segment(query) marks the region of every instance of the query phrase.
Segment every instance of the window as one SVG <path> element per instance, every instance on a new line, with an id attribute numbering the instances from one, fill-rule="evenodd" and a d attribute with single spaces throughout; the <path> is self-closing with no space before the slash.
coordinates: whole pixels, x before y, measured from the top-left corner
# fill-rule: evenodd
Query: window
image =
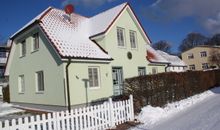
<path id="1" fill-rule="evenodd" d="M 37 92 L 43 92 L 44 90 L 44 76 L 43 71 L 40 71 L 36 72 L 36 80 Z"/>
<path id="2" fill-rule="evenodd" d="M 4 77 L 4 69 L 2 68 L 0 68 L 0 78 Z"/>
<path id="3" fill-rule="evenodd" d="M 189 65 L 189 69 L 191 70 L 195 70 L 195 65 Z"/>
<path id="4" fill-rule="evenodd" d="M 208 68 L 208 63 L 202 63 L 202 69 L 208 69 L 209 67 Z"/>
<path id="5" fill-rule="evenodd" d="M 24 39 L 21 43 L 21 51 L 20 49 L 21 56 L 20 54 L 21 58 L 23 56 L 25 56 L 26 52 L 26 41 Z"/>
<path id="6" fill-rule="evenodd" d="M 125 40 L 124 33 L 124 29 L 119 27 L 117 27 L 117 34 L 118 46 L 124 47 L 125 45 Z"/>
<path id="7" fill-rule="evenodd" d="M 139 76 L 146 75 L 146 68 L 144 67 L 138 67 L 138 74 Z"/>
<path id="8" fill-rule="evenodd" d="M 20 75 L 18 78 L 18 92 L 20 93 L 24 93 L 25 87 L 25 82 L 24 75 Z"/>
<path id="9" fill-rule="evenodd" d="M 6 58 L 6 52 L 0 52 L 0 57 L 2 58 Z"/>
<path id="10" fill-rule="evenodd" d="M 90 67 L 88 68 L 89 82 L 89 86 L 92 87 L 99 87 L 99 71 L 98 67 Z"/>
<path id="11" fill-rule="evenodd" d="M 36 32 L 33 36 L 33 51 L 35 51 L 39 49 L 39 34 L 37 33 Z"/>
<path id="12" fill-rule="evenodd" d="M 158 68 L 154 67 L 152 69 L 152 74 L 157 74 L 157 69 Z"/>
<path id="13" fill-rule="evenodd" d="M 207 57 L 207 55 L 206 51 L 202 51 L 204 52 L 200 52 L 201 57 Z"/>
<path id="14" fill-rule="evenodd" d="M 194 57 L 195 56 L 191 53 L 189 54 L 188 55 L 188 59 L 193 59 Z"/>
<path id="15" fill-rule="evenodd" d="M 130 38 L 131 48 L 137 48 L 137 41 L 136 32 L 131 30 L 130 30 L 129 34 L 130 32 Z"/>

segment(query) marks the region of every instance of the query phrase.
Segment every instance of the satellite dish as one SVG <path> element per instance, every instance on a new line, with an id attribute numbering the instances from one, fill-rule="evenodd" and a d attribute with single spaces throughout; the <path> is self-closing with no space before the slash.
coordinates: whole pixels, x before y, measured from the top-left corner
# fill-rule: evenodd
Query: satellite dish
<path id="1" fill-rule="evenodd" d="M 69 4 L 65 6 L 65 12 L 70 15 L 70 14 L 74 12 L 74 6 L 71 4 Z"/>

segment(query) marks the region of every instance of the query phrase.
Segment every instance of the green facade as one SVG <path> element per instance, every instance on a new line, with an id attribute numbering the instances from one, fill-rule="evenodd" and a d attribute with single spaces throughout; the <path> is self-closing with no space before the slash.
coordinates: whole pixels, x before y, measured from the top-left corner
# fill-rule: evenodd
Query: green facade
<path id="1" fill-rule="evenodd" d="M 130 9 L 126 8 L 105 34 L 104 36 L 100 36 L 96 41 L 102 48 L 104 48 L 113 59 L 112 61 L 79 60 L 72 59 L 69 69 L 69 81 L 71 105 L 83 104 L 87 102 L 97 101 L 102 98 L 107 98 L 113 95 L 112 67 L 120 67 L 123 71 L 123 78 L 138 76 L 138 67 L 146 67 L 147 74 L 151 73 L 151 66 L 148 66 L 149 63 L 146 59 L 146 45 L 150 44 L 148 40 L 144 38 L 144 34 L 134 17 Z M 10 73 L 9 80 L 11 101 L 16 102 L 51 105 L 67 106 L 67 93 L 66 70 L 67 60 L 63 61 L 56 52 L 40 29 L 36 26 L 21 35 L 15 39 L 15 50 L 10 69 Z M 88 87 L 88 82 L 84 82 L 89 79 L 88 68 L 90 67 L 95 67 L 99 68 L 99 87 L 93 88 Z M 44 71 L 44 81 L 45 91 L 42 93 L 36 93 L 36 80 L 35 73 L 38 71 Z M 124 28 L 125 36 L 125 47 L 118 47 L 117 37 L 117 27 Z M 31 52 L 31 48 L 33 40 L 32 36 L 35 32 L 39 32 L 40 36 L 40 46 L 39 51 Z M 21 94 L 18 91 L 18 75 L 24 75 L 25 79 L 25 92 Z M 132 50 L 129 35 L 129 30 L 135 31 L 137 38 L 137 48 Z M 20 57 L 20 42 L 24 39 L 26 39 L 26 44 L 27 52 L 24 57 Z M 132 58 L 129 60 L 127 56 L 128 52 L 132 53 Z M 161 72 L 164 70 L 165 66 L 157 66 Z"/>

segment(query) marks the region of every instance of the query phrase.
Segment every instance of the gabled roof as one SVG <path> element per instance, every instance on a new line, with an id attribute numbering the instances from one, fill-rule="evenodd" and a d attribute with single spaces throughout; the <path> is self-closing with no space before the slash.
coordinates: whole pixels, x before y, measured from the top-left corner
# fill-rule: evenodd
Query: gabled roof
<path id="1" fill-rule="evenodd" d="M 171 66 L 186 66 L 186 64 L 177 56 L 171 55 L 165 52 L 158 50 L 157 51 L 158 55 L 159 54 L 170 63 Z"/>
<path id="2" fill-rule="evenodd" d="M 168 64 L 169 62 L 163 57 L 155 50 L 149 45 L 147 45 L 146 49 L 147 47 L 147 57 L 146 55 L 147 60 L 153 63 L 155 63 Z"/>
<path id="3" fill-rule="evenodd" d="M 73 23 L 69 21 L 69 16 L 62 10 L 57 9 L 50 7 L 48 8 L 32 20 L 18 31 L 10 37 L 13 39 L 21 33 L 26 29 L 32 25 L 36 24 L 40 25 L 41 28 L 56 50 L 61 57 L 61 58 L 65 58 L 69 57 L 73 58 L 92 59 L 97 59 L 112 60 L 112 58 L 106 53 L 104 49 L 90 39 L 92 37 L 101 34 L 106 33 L 107 31 L 126 7 L 130 7 L 127 2 L 122 4 L 101 13 L 89 18 L 76 14 L 75 13 L 71 14 L 71 18 L 73 19 Z M 141 27 L 140 27 L 143 31 L 145 37 L 150 41 L 141 25 L 136 17 L 135 17 L 138 23 Z"/>

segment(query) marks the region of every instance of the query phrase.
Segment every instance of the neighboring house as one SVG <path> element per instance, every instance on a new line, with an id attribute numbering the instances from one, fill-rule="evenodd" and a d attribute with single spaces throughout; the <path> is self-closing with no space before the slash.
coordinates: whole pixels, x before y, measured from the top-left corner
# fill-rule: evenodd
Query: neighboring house
<path id="1" fill-rule="evenodd" d="M 5 75 L 9 75 L 10 95 L 11 102 L 30 104 L 39 104 L 57 106 L 65 106 L 83 104 L 109 97 L 113 95 L 118 95 L 122 94 L 122 84 L 124 79 L 135 76 L 149 74 L 147 67 L 149 63 L 146 59 L 146 45 L 149 46 L 150 41 L 141 25 L 129 4 L 124 3 L 120 5 L 94 16 L 89 18 L 73 13 L 69 16 L 64 11 L 50 7 L 44 11 L 17 32 L 11 37 L 12 45 L 7 64 Z"/>
<path id="2" fill-rule="evenodd" d="M 170 63 L 155 50 L 149 45 L 147 45 L 147 53 L 146 57 L 149 62 L 148 67 L 149 74 L 154 74 L 166 72 L 166 68 L 169 64 Z"/>
<path id="3" fill-rule="evenodd" d="M 187 65 L 177 56 L 168 54 L 168 53 L 158 50 L 157 49 L 157 53 L 158 53 L 165 59 L 169 62 L 168 66 L 166 68 L 166 72 L 182 72 L 186 71 Z"/>
<path id="4" fill-rule="evenodd" d="M 187 64 L 188 70 L 205 70 L 211 68 L 211 66 L 214 66 L 210 64 L 209 60 L 210 52 L 214 49 L 216 49 L 220 51 L 220 47 L 218 46 L 198 46 L 193 48 L 192 48 L 186 51 L 181 54 L 182 58 L 183 61 Z"/>
<path id="5" fill-rule="evenodd" d="M 11 47 L 7 44 L 5 45 L 1 45 L 0 48 L 0 81 L 1 79 L 0 84 L 4 79 L 5 81 L 4 70 L 5 72 L 6 63 L 8 55 L 10 48 Z"/>

